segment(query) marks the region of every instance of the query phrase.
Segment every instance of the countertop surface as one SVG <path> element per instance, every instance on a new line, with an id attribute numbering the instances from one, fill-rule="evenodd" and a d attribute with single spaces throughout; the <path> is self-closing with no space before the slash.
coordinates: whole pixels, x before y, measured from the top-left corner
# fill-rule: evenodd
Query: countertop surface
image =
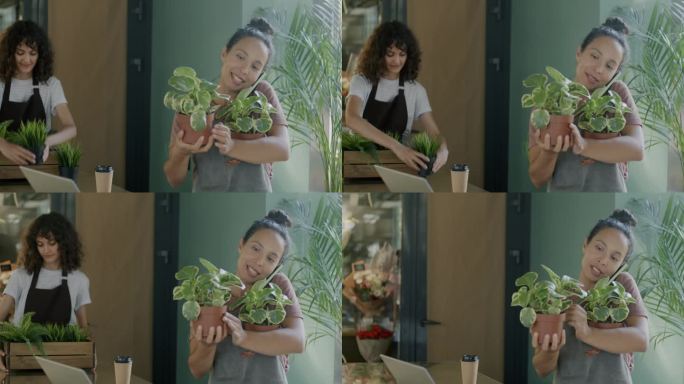
<path id="1" fill-rule="evenodd" d="M 50 382 L 44 374 L 42 370 L 32 370 L 28 371 L 14 371 L 8 375 L 7 373 L 0 373 L 0 383 L 5 384 L 22 384 L 26 383 L 37 384 L 50 384 Z M 114 384 L 115 380 L 114 371 L 113 367 L 108 368 L 100 367 L 95 375 L 91 373 L 88 374 L 93 383 Z M 151 382 L 136 376 L 132 374 L 130 384 L 151 384 Z"/>
<path id="2" fill-rule="evenodd" d="M 385 367 L 384 363 L 348 363 L 343 365 L 343 384 L 396 384 L 397 382 Z M 440 363 L 434 363 L 420 364 L 426 367 L 432 378 L 436 384 L 452 384 L 461 382 L 460 362 L 442 362 Z M 478 373 L 477 383 L 480 384 L 502 384 L 482 373 Z"/>
<path id="3" fill-rule="evenodd" d="M 387 187 L 380 178 L 370 178 L 368 179 L 344 179 L 343 192 L 389 192 Z M 451 174 L 448 168 L 444 167 L 435 174 L 428 176 L 427 180 L 430 184 L 434 192 L 452 192 L 451 179 Z M 468 192 L 486 192 L 485 190 L 472 184 L 468 184 Z"/>

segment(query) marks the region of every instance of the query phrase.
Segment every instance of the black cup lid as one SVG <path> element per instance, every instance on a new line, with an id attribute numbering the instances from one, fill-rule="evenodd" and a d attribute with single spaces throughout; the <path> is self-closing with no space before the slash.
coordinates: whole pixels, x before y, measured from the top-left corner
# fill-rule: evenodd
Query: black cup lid
<path id="1" fill-rule="evenodd" d="M 474 355 L 464 354 L 462 360 L 464 362 L 474 362 L 479 361 L 479 357 L 478 355 Z"/>
<path id="2" fill-rule="evenodd" d="M 98 172 L 105 172 L 103 173 L 111 172 L 113 171 L 113 167 L 110 165 L 97 165 L 95 171 Z"/>
<path id="3" fill-rule="evenodd" d="M 468 171 L 469 169 L 467 164 L 454 164 L 451 169 L 453 171 L 459 172 L 460 171 Z"/>
<path id="4" fill-rule="evenodd" d="M 120 355 L 122 356 L 116 356 L 114 362 L 117 363 L 132 363 L 132 357 L 130 356 L 126 356 Z"/>

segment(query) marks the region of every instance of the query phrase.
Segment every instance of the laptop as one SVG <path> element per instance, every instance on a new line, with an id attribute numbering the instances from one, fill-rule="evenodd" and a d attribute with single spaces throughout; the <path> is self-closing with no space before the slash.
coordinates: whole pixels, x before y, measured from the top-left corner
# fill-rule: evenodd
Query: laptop
<path id="1" fill-rule="evenodd" d="M 385 184 L 391 192 L 412 192 L 416 193 L 429 192 L 433 192 L 433 189 L 425 178 L 381 166 L 373 165 Z"/>
<path id="2" fill-rule="evenodd" d="M 28 167 L 20 166 L 20 169 L 28 181 L 35 192 L 44 193 L 54 193 L 79 192 L 79 189 L 75 182 L 71 179 L 62 177 L 52 174 L 36 170 Z"/>
<path id="3" fill-rule="evenodd" d="M 92 382 L 84 370 L 53 361 L 39 356 L 34 356 L 52 384 L 92 384 Z"/>
<path id="4" fill-rule="evenodd" d="M 436 384 L 426 368 L 418 365 L 413 364 L 384 355 L 380 355 L 381 359 L 396 381 L 397 384 Z"/>

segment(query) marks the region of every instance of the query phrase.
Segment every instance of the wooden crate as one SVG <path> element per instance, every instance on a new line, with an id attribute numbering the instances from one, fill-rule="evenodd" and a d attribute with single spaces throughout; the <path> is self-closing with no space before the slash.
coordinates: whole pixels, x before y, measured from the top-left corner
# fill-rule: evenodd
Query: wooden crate
<path id="1" fill-rule="evenodd" d="M 0 153 L 0 180 L 21 180 L 25 178 L 18 165 L 16 165 L 8 160 Z M 57 175 L 59 174 L 58 167 L 57 157 L 54 151 L 50 151 L 47 161 L 40 165 L 31 165 L 30 167 L 36 170 Z"/>
<path id="2" fill-rule="evenodd" d="M 416 172 L 404 163 L 390 150 L 379 150 L 377 153 L 377 160 L 367 153 L 359 151 L 343 151 L 343 177 L 346 179 L 369 178 L 378 178 L 379 176 L 372 165 L 376 164 L 403 172 L 412 173 Z"/>
<path id="3" fill-rule="evenodd" d="M 44 357 L 54 361 L 78 368 L 93 368 L 95 365 L 95 345 L 91 340 L 86 342 L 43 342 L 43 348 L 45 352 Z M 33 356 L 34 353 L 38 355 L 41 354 L 34 345 L 32 350 L 24 343 L 5 343 L 4 345 L 6 366 L 8 370 L 21 370 L 40 369 L 39 364 Z"/>

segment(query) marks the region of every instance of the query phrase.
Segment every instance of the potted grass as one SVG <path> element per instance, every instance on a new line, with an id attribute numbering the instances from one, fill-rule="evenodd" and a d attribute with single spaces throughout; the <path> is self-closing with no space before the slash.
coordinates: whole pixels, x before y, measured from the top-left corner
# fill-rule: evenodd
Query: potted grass
<path id="1" fill-rule="evenodd" d="M 279 286 L 269 280 L 278 272 L 276 270 L 269 278 L 256 281 L 244 294 L 240 299 L 234 302 L 231 306 L 231 310 L 239 309 L 239 313 L 238 317 L 243 321 L 246 330 L 255 331 L 269 331 L 279 328 L 281 323 L 285 320 L 286 315 L 285 306 L 292 305 L 293 302 L 284 294 Z"/>
<path id="2" fill-rule="evenodd" d="M 341 135 L 341 144 L 343 152 L 343 177 L 347 179 L 368 178 L 379 177 L 373 165 L 378 164 L 390 168 L 404 172 L 412 172 L 412 170 L 395 155 L 392 151 L 378 145 L 364 137 L 352 131 L 344 130 Z M 388 134 L 396 140 L 401 140 L 397 133 Z"/>
<path id="3" fill-rule="evenodd" d="M 422 177 L 426 177 L 432 174 L 432 169 L 439 149 L 441 144 L 439 140 L 431 136 L 426 132 L 422 132 L 413 136 L 411 140 L 411 147 L 418 152 L 422 153 L 429 158 L 426 169 L 420 169 L 417 174 Z"/>
<path id="4" fill-rule="evenodd" d="M 238 140 L 249 140 L 263 137 L 271 129 L 272 123 L 271 113 L 275 113 L 276 109 L 269 103 L 267 97 L 262 93 L 255 90 L 252 95 L 249 88 L 240 92 L 235 99 L 219 107 L 216 111 L 215 120 L 224 124 L 232 131 L 231 137 Z"/>
<path id="5" fill-rule="evenodd" d="M 175 69 L 167 82 L 172 89 L 167 92 L 164 97 L 164 106 L 177 112 L 175 118 L 180 129 L 184 131 L 183 142 L 193 144 L 201 137 L 205 137 L 205 144 L 211 134 L 210 128 L 212 125 L 215 111 L 218 106 L 212 104 L 215 99 L 228 99 L 228 97 L 217 92 L 217 86 L 211 82 L 198 78 L 195 70 L 189 67 L 183 66 Z"/>
<path id="6" fill-rule="evenodd" d="M 584 102 L 579 109 L 578 114 L 578 128 L 581 129 L 584 137 L 595 139 L 602 139 L 616 137 L 625 126 L 626 122 L 625 116 L 630 110 L 617 93 L 611 90 L 607 90 L 605 86 L 594 91 L 589 99 Z"/>
<path id="7" fill-rule="evenodd" d="M 5 139 L 7 136 L 7 130 L 13 121 L 14 120 L 5 120 L 7 121 L 0 122 L 0 137 L 1 139 Z"/>
<path id="8" fill-rule="evenodd" d="M 235 275 L 217 267 L 206 259 L 200 258 L 200 263 L 206 269 L 206 273 L 199 273 L 198 266 L 185 266 L 176 273 L 175 278 L 181 283 L 173 289 L 173 300 L 185 300 L 182 309 L 182 315 L 189 321 L 194 321 L 193 329 L 201 325 L 205 337 L 210 327 L 217 327 L 223 324 L 221 318 L 227 310 L 226 304 L 232 296 L 232 288 L 243 288 L 241 280 Z"/>
<path id="9" fill-rule="evenodd" d="M 39 354 L 57 362 L 80 368 L 93 368 L 95 364 L 95 347 L 87 332 L 75 324 L 61 325 L 51 324 L 43 325 L 32 322 L 32 313 L 26 313 L 18 326 L 8 322 L 0 322 L 0 340 L 3 344 L 6 362 L 5 366 L 10 370 L 41 369 L 36 360 L 31 357 Z"/>
<path id="10" fill-rule="evenodd" d="M 44 121 L 34 120 L 22 122 L 18 131 L 14 132 L 8 132 L 6 137 L 9 142 L 23 147 L 31 152 L 35 155 L 35 165 L 39 165 L 43 163 L 43 157 L 47 135 L 46 127 Z"/>
<path id="11" fill-rule="evenodd" d="M 568 309 L 574 298 L 581 299 L 585 298 L 587 294 L 581 287 L 581 283 L 577 280 L 568 276 L 560 277 L 548 267 L 542 265 L 550 279 L 537 281 L 538 273 L 531 271 L 516 279 L 515 284 L 519 289 L 512 295 L 511 306 L 518 306 L 522 307 L 520 314 L 520 322 L 524 326 L 539 334 L 539 340 L 543 339 L 545 335 L 561 334 L 564 318 L 564 311 Z"/>
<path id="12" fill-rule="evenodd" d="M 77 181 L 79 165 L 82 154 L 81 148 L 77 143 L 65 142 L 55 147 L 55 149 L 59 167 L 58 166 L 59 175 Z"/>
<path id="13" fill-rule="evenodd" d="M 546 70 L 547 74 L 532 74 L 523 81 L 523 86 L 531 89 L 530 93 L 524 94 L 521 100 L 523 108 L 533 108 L 530 119 L 531 124 L 537 129 L 543 129 L 550 135 L 551 143 L 556 144 L 558 136 L 571 135 L 570 123 L 572 123 L 580 101 L 591 96 L 584 85 L 570 80 L 553 67 L 547 66 Z"/>
<path id="14" fill-rule="evenodd" d="M 619 328 L 629 315 L 629 310 L 628 305 L 636 302 L 630 293 L 626 291 L 623 285 L 616 281 L 612 281 L 607 278 L 602 278 L 588 292 L 587 296 L 581 303 L 587 314 L 587 319 L 590 326 L 597 328 Z"/>

